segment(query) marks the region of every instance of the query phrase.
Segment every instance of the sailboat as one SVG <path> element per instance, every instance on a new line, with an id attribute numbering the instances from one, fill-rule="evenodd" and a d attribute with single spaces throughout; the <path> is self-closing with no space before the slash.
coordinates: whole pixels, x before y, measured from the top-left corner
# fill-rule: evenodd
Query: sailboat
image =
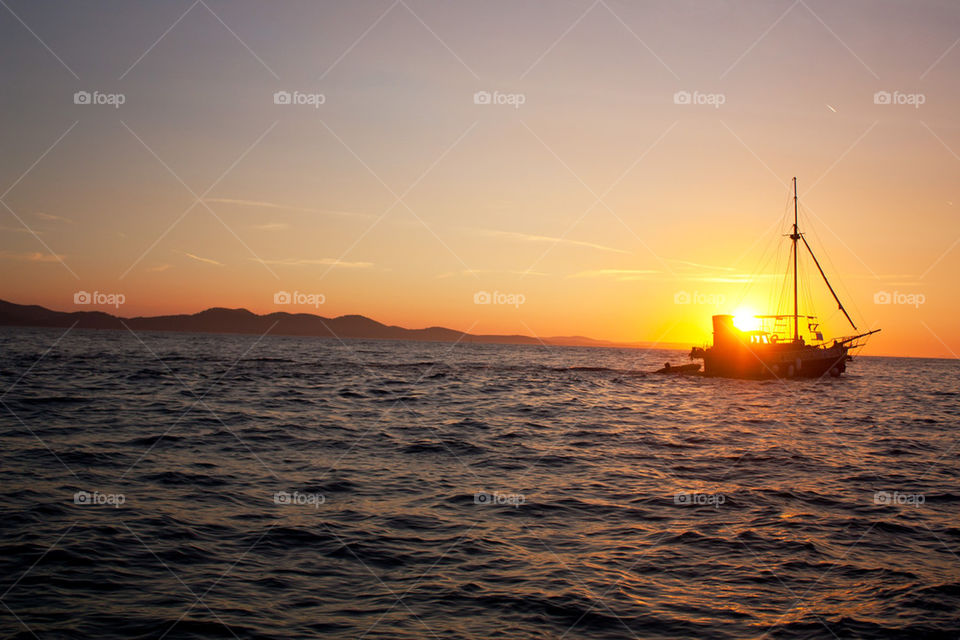
<path id="1" fill-rule="evenodd" d="M 690 354 L 690 359 L 703 359 L 705 376 L 758 379 L 765 378 L 820 378 L 826 376 L 839 377 L 846 369 L 847 362 L 852 359 L 848 352 L 863 345 L 863 339 L 881 329 L 864 332 L 859 331 L 831 285 L 805 237 L 798 228 L 798 211 L 797 178 L 793 177 L 794 220 L 790 234 L 793 283 L 793 314 L 755 316 L 761 328 L 756 330 L 741 330 L 734 323 L 734 315 L 713 315 L 713 345 L 709 347 L 694 347 Z M 857 334 L 825 341 L 815 316 L 801 313 L 798 300 L 798 244 L 801 240 L 807 250 L 840 310 Z M 805 322 L 812 340 L 809 344 L 801 335 L 800 322 Z"/>

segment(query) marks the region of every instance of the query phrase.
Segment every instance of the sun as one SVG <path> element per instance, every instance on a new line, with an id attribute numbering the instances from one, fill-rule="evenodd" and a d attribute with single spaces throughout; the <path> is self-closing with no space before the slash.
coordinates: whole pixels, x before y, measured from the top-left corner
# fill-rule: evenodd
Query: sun
<path id="1" fill-rule="evenodd" d="M 755 312 L 751 309 L 740 309 L 735 312 L 733 322 L 734 326 L 742 331 L 752 331 L 759 330 L 761 323 L 759 319 L 755 317 Z"/>

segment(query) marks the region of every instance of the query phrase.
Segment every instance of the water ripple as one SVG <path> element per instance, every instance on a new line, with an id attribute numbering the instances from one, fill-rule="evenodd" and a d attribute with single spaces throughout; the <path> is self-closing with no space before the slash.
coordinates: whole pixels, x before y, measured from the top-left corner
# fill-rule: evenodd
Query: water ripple
<path id="1" fill-rule="evenodd" d="M 0 387 L 8 390 L 0 431 L 0 569 L 5 637 L 222 638 L 664 638 L 955 637 L 960 599 L 958 460 L 954 448 L 960 411 L 956 361 L 858 358 L 847 377 L 822 381 L 758 382 L 650 376 L 666 360 L 680 362 L 683 354 L 621 350 L 300 339 L 246 336 L 143 334 L 149 352 L 130 334 L 74 330 L 43 358 L 60 331 L 2 329 Z"/>

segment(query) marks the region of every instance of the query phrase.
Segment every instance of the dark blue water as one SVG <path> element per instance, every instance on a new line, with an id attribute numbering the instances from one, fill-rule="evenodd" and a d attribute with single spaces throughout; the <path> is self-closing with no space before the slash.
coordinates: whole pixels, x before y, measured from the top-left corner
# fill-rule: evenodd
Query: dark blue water
<path id="1" fill-rule="evenodd" d="M 646 375 L 665 361 L 684 362 L 683 354 L 653 351 L 320 340 L 301 338 L 0 329 L 0 516 L 0 636 L 19 638 L 778 638 L 958 637 L 960 626 L 959 367 L 957 361 L 857 358 L 840 380 L 756 382 Z"/>

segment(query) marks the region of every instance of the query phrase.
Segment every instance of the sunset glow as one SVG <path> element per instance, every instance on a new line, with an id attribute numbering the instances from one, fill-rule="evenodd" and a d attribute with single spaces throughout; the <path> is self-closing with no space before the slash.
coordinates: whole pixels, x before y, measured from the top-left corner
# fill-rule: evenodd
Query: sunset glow
<path id="1" fill-rule="evenodd" d="M 755 317 L 757 315 L 752 309 L 739 309 L 734 314 L 734 325 L 742 331 L 755 331 L 761 329 L 761 323 L 760 319 Z"/>
<path id="2" fill-rule="evenodd" d="M 862 30 L 861 9 L 824 5 L 823 24 L 805 9 L 760 4 L 724 17 L 732 26 L 718 30 L 708 12 L 679 31 L 666 26 L 690 19 L 684 4 L 595 6 L 565 34 L 586 8 L 560 2 L 546 11 L 502 5 L 385 7 L 367 3 L 307 6 L 296 16 L 245 10 L 245 3 L 222 4 L 221 22 L 199 5 L 164 35 L 185 9 L 164 2 L 94 20 L 80 6 L 23 3 L 20 15 L 59 56 L 55 57 L 13 18 L 2 24 L 4 38 L 21 62 L 5 78 L 3 152 L 2 299 L 70 312 L 77 290 L 125 293 L 121 316 L 192 313 L 217 305 L 266 313 L 284 309 L 323 315 L 362 314 L 388 324 L 542 336 L 579 335 L 622 342 L 690 345 L 710 340 L 710 316 L 747 306 L 771 314 L 787 253 L 774 251 L 789 229 L 790 178 L 799 175 L 802 225 L 859 325 L 882 328 L 863 353 L 951 357 L 960 350 L 954 277 L 960 265 L 957 181 L 960 134 L 954 125 L 960 101 L 954 80 L 960 57 L 953 30 L 942 21 L 893 5 L 875 20 L 928 34 L 893 52 L 885 29 Z M 851 333 L 825 288 L 815 281 L 809 295 L 828 335 Z M 278 290 L 323 295 L 323 306 L 280 307 L 273 301 Z M 473 304 L 481 291 L 523 295 L 524 304 Z M 339 25 L 318 39 L 312 24 Z M 491 17 L 509 8 L 510 21 Z"/>
<path id="3" fill-rule="evenodd" d="M 169 638 L 618 640 L 622 638 L 957 638 L 960 603 L 960 455 L 960 209 L 960 0 L 154 0 L 0 0 L 0 432 L 2 620 L 5 638 Z"/>

